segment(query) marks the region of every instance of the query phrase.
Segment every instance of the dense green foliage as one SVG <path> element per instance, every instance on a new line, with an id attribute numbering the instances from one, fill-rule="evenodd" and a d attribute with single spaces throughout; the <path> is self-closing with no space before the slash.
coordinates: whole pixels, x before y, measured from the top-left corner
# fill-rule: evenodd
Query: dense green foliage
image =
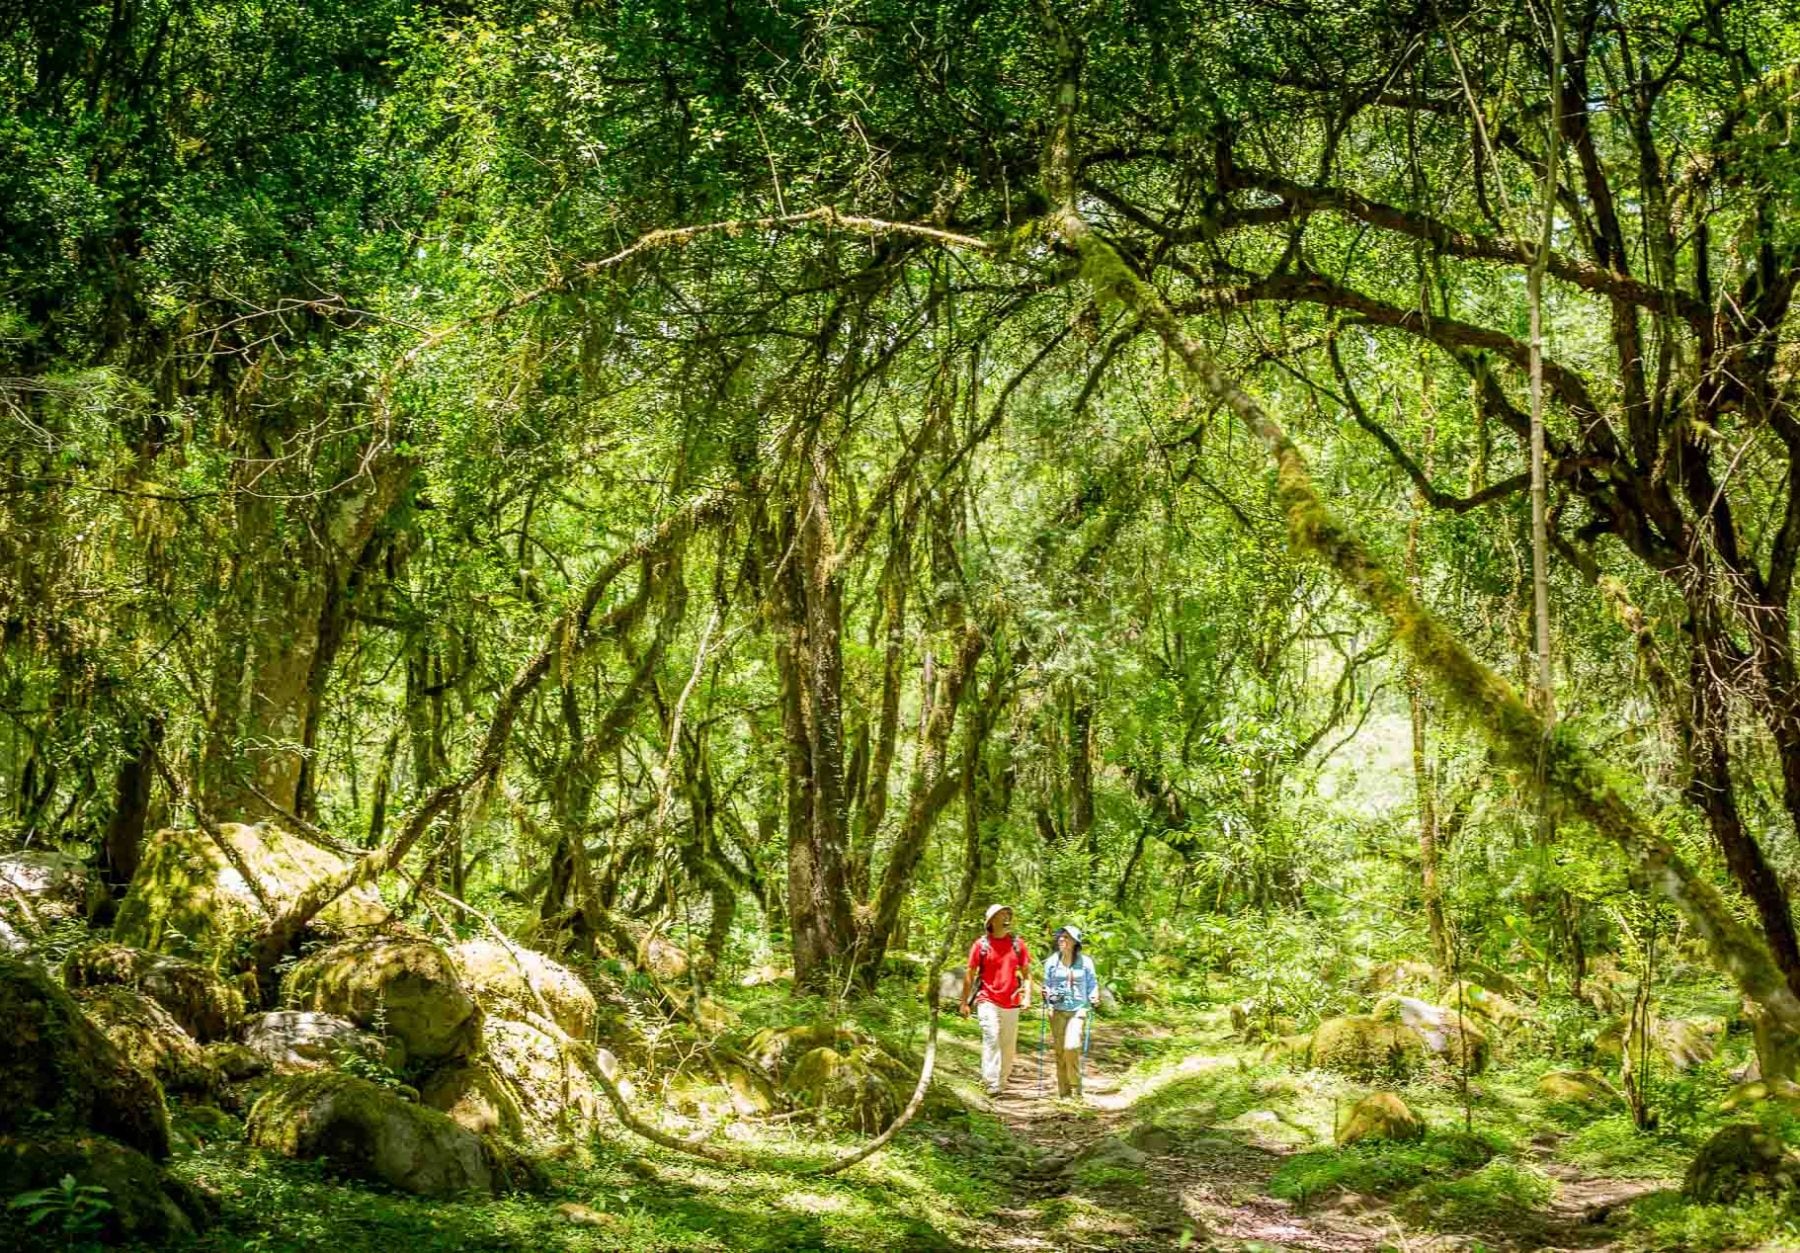
<path id="1" fill-rule="evenodd" d="M 56 848 L 95 868 L 90 925 L 108 925 L 156 828 L 267 820 L 349 855 L 401 916 L 426 929 L 503 930 L 674 1015 L 791 974 L 796 1020 L 904 999 L 893 1046 L 916 1062 L 912 988 L 940 952 L 961 954 L 980 903 L 1011 901 L 1031 942 L 1073 919 L 1143 1029 L 1211 1030 L 1230 1002 L 1242 1057 L 1409 986 L 1374 974 L 1411 960 L 1450 1007 L 1476 990 L 1529 1006 L 1505 1024 L 1498 1093 L 1475 1093 L 1486 1127 L 1405 1146 L 1313 1147 L 1271 1173 L 1278 1198 L 1381 1193 L 1414 1226 L 1481 1231 L 1554 1196 L 1511 1099 L 1551 1060 L 1584 1065 L 1616 1018 L 1631 1113 L 1584 1121 L 1533 1103 L 1576 1168 L 1668 1177 L 1718 1123 L 1725 1061 L 1671 1078 L 1643 1060 L 1657 1021 L 1720 1020 L 1730 1057 L 1786 1077 L 1800 1064 L 1800 678 L 1790 617 L 1800 544 L 1800 364 L 1792 305 L 1800 274 L 1800 20 L 1785 0 L 1568 0 L 1560 7 L 1136 0 L 1034 6 L 970 0 L 472 0 L 11 0 L 0 21 L 0 850 Z M 915 1178 L 840 1185 L 818 1225 L 769 1232 L 765 1245 L 966 1240 L 1006 1180 L 918 1142 Z M 1541 309 L 1554 694 L 1535 690 L 1530 472 L 1533 262 L 1548 181 L 1558 192 Z M 272 990 L 343 881 L 274 909 L 224 957 Z M 316 1183 L 210 1149 L 195 1163 L 238 1207 L 317 1210 Z M 1645 1240 L 1725 1242 L 1794 1221 L 1772 1202 L 1710 1217 L 1652 1198 Z M 1539 723 L 1471 687 L 1446 639 L 1556 715 L 1534 770 L 1515 751 Z M 503 1200 L 456 1222 L 537 1242 L 547 1210 Z M 620 1217 L 635 1239 L 684 1241 L 719 1218 Z M 664 940 L 692 958 L 678 991 L 641 972 Z M 57 959 L 87 934 L 65 920 L 31 941 Z M 1076 1174 L 1095 1195 L 1134 1186 L 1106 1162 Z M 1376 563 L 1424 608 L 1368 595 Z M 615 1145 L 581 1167 L 625 1194 Z M 921 1196 L 961 1186 L 960 1220 Z"/>

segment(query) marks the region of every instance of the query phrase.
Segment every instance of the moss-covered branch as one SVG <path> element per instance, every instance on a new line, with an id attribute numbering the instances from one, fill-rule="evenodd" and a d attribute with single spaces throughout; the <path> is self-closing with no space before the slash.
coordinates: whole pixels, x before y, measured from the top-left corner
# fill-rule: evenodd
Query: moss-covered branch
<path id="1" fill-rule="evenodd" d="M 1718 889 L 1622 799 L 1597 762 L 1565 732 L 1552 734 L 1511 685 L 1473 655 L 1326 505 L 1312 480 L 1305 458 L 1277 420 L 1231 378 L 1186 328 L 1163 298 L 1080 213 L 1076 198 L 1075 121 L 1079 60 L 1067 32 L 1051 17 L 1066 68 L 1056 88 L 1056 117 L 1044 155 L 1043 184 L 1052 205 L 1047 223 L 1055 239 L 1079 256 L 1083 276 L 1099 297 L 1121 302 L 1163 341 L 1201 391 L 1235 415 L 1267 452 L 1276 466 L 1278 497 L 1294 547 L 1330 566 L 1347 588 L 1382 617 L 1451 710 L 1490 744 L 1499 762 L 1535 779 L 1542 759 L 1541 787 L 1570 814 L 1590 824 L 1626 854 L 1635 880 L 1671 900 L 1707 945 L 1715 963 L 1786 1032 L 1800 1034 L 1800 999 L 1792 992 L 1762 938 L 1738 918 Z"/>

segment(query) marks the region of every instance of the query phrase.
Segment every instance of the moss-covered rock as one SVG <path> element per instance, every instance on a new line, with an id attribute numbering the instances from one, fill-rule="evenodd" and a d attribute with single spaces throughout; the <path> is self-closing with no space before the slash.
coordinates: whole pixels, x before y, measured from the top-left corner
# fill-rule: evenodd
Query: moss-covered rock
<path id="1" fill-rule="evenodd" d="M 154 1244 L 190 1238 L 210 1223 L 216 1209 L 209 1198 L 178 1178 L 165 1174 L 148 1156 L 99 1135 L 64 1135 L 28 1140 L 0 1135 L 0 1196 L 9 1197 L 31 1190 L 57 1187 L 62 1177 L 71 1176 L 79 1186 L 102 1188 L 106 1208 L 97 1215 L 98 1233 L 104 1240 Z"/>
<path id="2" fill-rule="evenodd" d="M 606 1101 L 593 1075 L 602 1063 L 596 1050 L 577 1043 L 565 1043 L 535 1025 L 511 1020 L 490 1018 L 483 1024 L 481 1057 L 505 1083 L 516 1098 L 527 1136 L 541 1139 L 562 1135 L 585 1136 L 600 1118 Z"/>
<path id="3" fill-rule="evenodd" d="M 1397 1095 L 1387 1092 L 1378 1092 L 1365 1097 L 1354 1106 L 1337 1131 L 1337 1142 L 1342 1146 L 1366 1140 L 1414 1141 L 1422 1138 L 1427 1130 L 1424 1121 Z"/>
<path id="4" fill-rule="evenodd" d="M 1369 969 L 1359 982 L 1360 990 L 1371 996 L 1394 992 L 1407 993 L 1424 992 L 1430 990 L 1436 979 L 1435 969 L 1427 963 L 1410 960 L 1398 960 L 1381 963 Z"/>
<path id="5" fill-rule="evenodd" d="M 1690 1200 L 1707 1204 L 1730 1203 L 1751 1195 L 1791 1193 L 1800 1183 L 1800 1156 L 1788 1149 L 1779 1138 L 1755 1123 L 1736 1123 L 1721 1128 L 1701 1147 L 1684 1180 L 1683 1192 Z"/>
<path id="6" fill-rule="evenodd" d="M 226 1081 L 234 1083 L 252 1079 L 268 1072 L 272 1067 L 270 1060 L 244 1044 L 234 1041 L 223 1041 L 202 1046 L 208 1063 L 216 1069 Z"/>
<path id="7" fill-rule="evenodd" d="M 1721 1101 L 1721 1109 L 1728 1111 L 1750 1110 L 1759 1105 L 1768 1103 L 1780 1106 L 1793 1113 L 1800 1114 L 1800 1084 L 1790 1079 L 1778 1077 L 1772 1080 L 1754 1080 L 1734 1086 Z"/>
<path id="8" fill-rule="evenodd" d="M 0 951 L 18 953 L 30 950 L 52 925 L 83 916 L 92 884 L 86 868 L 79 859 L 50 849 L 29 849 L 0 856 Z"/>
<path id="9" fill-rule="evenodd" d="M 323 1072 L 281 1079 L 256 1101 L 247 1124 L 247 1140 L 258 1147 L 297 1159 L 321 1158 L 343 1174 L 382 1182 L 402 1190 L 436 1198 L 494 1191 L 496 1179 L 492 1158 L 480 1138 L 439 1111 L 408 1102 L 382 1086 L 351 1075 Z"/>
<path id="10" fill-rule="evenodd" d="M 1452 1010 L 1461 1009 L 1465 1014 L 1502 1031 L 1508 1030 L 1527 1019 L 1527 1011 L 1517 1002 L 1502 993 L 1473 982 L 1450 983 L 1438 999 L 1443 1006 Z"/>
<path id="11" fill-rule="evenodd" d="M 156 1158 L 167 1157 L 170 1145 L 167 1114 L 160 1088 L 153 1076 L 132 1066 L 103 1032 L 83 1014 L 72 997 L 40 967 L 0 956 L 0 1132 L 97 1131 Z"/>
<path id="12" fill-rule="evenodd" d="M 833 1023 L 813 1023 L 781 1028 L 764 1028 L 753 1035 L 746 1048 L 746 1054 L 767 1075 L 778 1082 L 783 1079 L 800 1057 L 816 1048 L 829 1047 L 846 1054 L 858 1046 L 873 1043 L 868 1037 Z"/>
<path id="13" fill-rule="evenodd" d="M 1536 1093 L 1548 1103 L 1575 1107 L 1591 1111 L 1604 1111 L 1623 1105 L 1623 1097 L 1604 1076 L 1594 1070 L 1561 1070 L 1548 1072 L 1540 1077 L 1536 1085 Z"/>
<path id="14" fill-rule="evenodd" d="M 439 1068 L 420 1087 L 420 1103 L 446 1114 L 460 1126 L 479 1135 L 497 1134 L 512 1139 L 521 1139 L 525 1133 L 525 1120 L 518 1101 L 505 1080 L 486 1061 L 458 1061 Z"/>
<path id="15" fill-rule="evenodd" d="M 842 1054 L 830 1046 L 811 1049 L 796 1060 L 784 1086 L 794 1105 L 839 1116 L 864 1133 L 878 1132 L 899 1115 L 902 1101 L 891 1076 L 893 1063 L 879 1050 L 865 1044 Z"/>
<path id="16" fill-rule="evenodd" d="M 1411 997 L 1388 995 L 1377 1002 L 1372 1011 L 1372 1017 L 1385 1021 L 1401 1023 L 1416 1032 L 1430 1051 L 1454 1068 L 1466 1066 L 1471 1073 L 1480 1073 L 1488 1064 L 1490 1047 L 1487 1035 L 1473 1019 L 1454 1010 Z"/>
<path id="17" fill-rule="evenodd" d="M 758 1069 L 728 1061 L 721 1064 L 720 1071 L 734 1110 L 739 1117 L 760 1117 L 773 1112 L 777 1103 L 777 1094 L 766 1077 Z"/>
<path id="18" fill-rule="evenodd" d="M 547 1006 L 550 1017 L 565 1033 L 579 1040 L 592 1039 L 598 1007 L 595 994 L 576 973 L 543 955 L 516 945 L 505 945 L 489 940 L 471 940 L 458 945 L 451 954 L 463 983 L 485 1012 L 504 1019 L 520 1020 L 542 1014 Z"/>
<path id="19" fill-rule="evenodd" d="M 1429 1053 L 1425 1043 L 1418 1033 L 1402 1022 L 1386 1020 L 1367 1015 L 1351 1015 L 1326 1020 L 1319 1025 L 1312 1036 L 1308 1059 L 1310 1065 L 1362 1079 L 1410 1077 L 1425 1068 Z"/>
<path id="20" fill-rule="evenodd" d="M 142 860 L 114 920 L 114 939 L 129 946 L 196 958 L 208 964 L 261 925 L 263 914 L 253 889 L 206 832 L 195 829 L 165 829 L 146 839 Z M 220 833 L 246 864 L 276 909 L 292 903 L 310 884 L 344 870 L 347 863 L 339 857 L 269 825 L 219 824 Z M 362 887 L 341 895 L 314 919 L 314 928 L 324 934 L 342 934 L 383 924 L 390 913 L 373 891 Z"/>
<path id="21" fill-rule="evenodd" d="M 383 1041 L 361 1030 L 345 1018 L 320 1012 L 287 1010 L 252 1016 L 245 1022 L 242 1045 L 279 1074 L 305 1073 L 342 1065 L 346 1057 L 354 1055 L 371 1062 L 386 1062 L 389 1048 Z"/>
<path id="22" fill-rule="evenodd" d="M 284 1002 L 293 1008 L 340 1015 L 366 1029 L 381 1030 L 403 1047 L 407 1062 L 429 1062 L 467 1056 L 479 1037 L 480 1011 L 445 949 L 425 939 L 385 937 L 343 942 L 310 955 L 291 969 L 284 983 Z"/>
<path id="23" fill-rule="evenodd" d="M 1722 1024 L 1718 1022 L 1663 1019 L 1658 1018 L 1652 1022 L 1650 1035 L 1656 1054 L 1677 1072 L 1685 1072 L 1713 1058 L 1717 1050 L 1717 1039 L 1722 1033 Z M 1627 1025 L 1622 1018 L 1607 1025 L 1595 1039 L 1593 1047 L 1596 1055 L 1613 1064 L 1620 1062 Z"/>
<path id="24" fill-rule="evenodd" d="M 1656 1041 L 1665 1058 L 1675 1070 L 1684 1072 L 1716 1057 L 1718 1040 L 1723 1033 L 1723 1024 L 1716 1020 L 1688 1020 L 1666 1019 L 1657 1022 Z"/>
<path id="25" fill-rule="evenodd" d="M 200 1046 L 158 1002 L 125 986 L 112 985 L 88 990 L 79 997 L 83 1010 L 132 1065 L 155 1076 L 165 1090 L 204 1096 L 217 1090 L 222 1078 Z"/>
<path id="26" fill-rule="evenodd" d="M 120 985 L 149 996 L 173 1017 L 186 1033 L 203 1044 L 233 1038 L 245 1012 L 244 994 L 209 968 L 179 958 L 102 941 L 72 951 L 63 965 L 64 984 L 74 990 Z"/>
<path id="27" fill-rule="evenodd" d="M 1308 1057 L 1312 1039 L 1309 1034 L 1298 1033 L 1276 1037 L 1265 1044 L 1259 1056 L 1263 1062 L 1273 1064 L 1305 1063 Z"/>
<path id="28" fill-rule="evenodd" d="M 1582 982 L 1580 997 L 1598 1012 L 1604 1014 L 1620 1014 L 1632 1002 L 1637 979 L 1620 968 L 1616 958 L 1610 954 L 1604 954 L 1590 962 Z"/>

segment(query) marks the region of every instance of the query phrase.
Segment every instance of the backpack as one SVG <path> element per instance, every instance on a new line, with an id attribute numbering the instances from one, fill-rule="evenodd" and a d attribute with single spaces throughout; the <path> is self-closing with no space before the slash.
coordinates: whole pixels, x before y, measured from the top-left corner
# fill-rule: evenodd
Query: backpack
<path id="1" fill-rule="evenodd" d="M 983 961 L 987 960 L 992 954 L 992 947 L 991 936 L 985 933 L 977 944 Z M 1023 956 L 1021 939 L 1015 934 L 1009 937 L 1012 942 L 1013 952 L 1016 960 L 1022 960 Z"/>
<path id="2" fill-rule="evenodd" d="M 992 956 L 993 950 L 991 936 L 985 932 L 977 944 L 982 963 Z M 1023 961 L 1022 943 L 1018 935 L 1010 935 L 1015 961 Z M 974 985 L 969 994 L 971 1000 L 980 991 L 982 977 L 981 966 L 977 964 Z"/>

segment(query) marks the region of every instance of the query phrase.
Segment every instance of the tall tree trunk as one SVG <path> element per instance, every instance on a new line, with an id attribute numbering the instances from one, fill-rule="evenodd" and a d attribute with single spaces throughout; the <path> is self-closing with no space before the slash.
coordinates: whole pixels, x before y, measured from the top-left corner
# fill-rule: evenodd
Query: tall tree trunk
<path id="1" fill-rule="evenodd" d="M 850 876 L 852 891 L 859 900 L 868 898 L 874 842 L 887 812 L 891 772 L 897 744 L 900 702 L 904 668 L 906 610 L 910 580 L 910 536 L 906 527 L 894 530 L 883 578 L 883 618 L 885 633 L 880 711 L 865 792 L 852 835 Z"/>
<path id="2" fill-rule="evenodd" d="M 225 643 L 216 669 L 214 719 L 203 782 L 209 806 L 216 813 L 259 812 L 265 808 L 246 781 L 283 809 L 300 813 L 304 805 L 305 759 L 316 741 L 319 707 L 328 671 L 348 627 L 346 591 L 359 564 L 364 561 L 379 529 L 396 508 L 412 476 L 412 463 L 392 454 L 376 460 L 364 477 L 321 498 L 313 515 L 278 519 L 268 501 L 248 496 L 238 508 L 243 570 L 235 584 L 248 611 L 233 613 L 249 641 L 243 657 L 234 642 Z M 286 502 L 294 511 L 306 507 L 300 502 Z"/>
<path id="3" fill-rule="evenodd" d="M 956 779 L 946 770 L 946 752 L 964 696 L 986 641 L 976 626 L 966 623 L 957 653 L 949 663 L 940 667 L 926 725 L 922 728 L 904 822 L 889 854 L 867 932 L 860 945 L 859 974 L 864 986 L 873 986 L 893 936 L 938 815 L 956 794 Z"/>
<path id="4" fill-rule="evenodd" d="M 849 881 L 842 720 L 842 636 L 841 587 L 830 521 L 829 497 L 821 466 L 813 466 L 801 498 L 790 510 L 791 559 L 785 560 L 778 596 L 784 637 L 776 647 L 788 750 L 788 910 L 796 989 L 823 990 L 852 962 L 855 932 Z"/>
<path id="5" fill-rule="evenodd" d="M 1722 685 L 1727 660 L 1717 625 L 1712 619 L 1701 588 L 1689 625 L 1693 640 L 1690 686 L 1693 705 L 1690 746 L 1694 771 L 1688 788 L 1690 800 L 1700 809 L 1734 879 L 1755 910 L 1771 952 L 1791 988 L 1800 995 L 1800 947 L 1786 889 L 1758 843 L 1743 824 L 1730 771 L 1727 701 Z"/>
<path id="6" fill-rule="evenodd" d="M 120 763 L 114 778 L 114 807 L 104 835 L 103 848 L 108 890 L 115 898 L 123 895 L 138 868 L 143 837 L 149 813 L 155 769 L 155 757 L 163 737 L 163 725 L 160 718 L 152 717 L 146 720 L 136 735 L 133 749 Z"/>
<path id="7" fill-rule="evenodd" d="M 1092 699 L 1084 695 L 1075 698 L 1071 712 L 1069 754 L 1070 812 L 1069 837 L 1071 842 L 1078 843 L 1090 860 L 1090 870 L 1096 852 L 1094 822 L 1095 817 L 1093 783 L 1093 732 L 1094 710 Z"/>

